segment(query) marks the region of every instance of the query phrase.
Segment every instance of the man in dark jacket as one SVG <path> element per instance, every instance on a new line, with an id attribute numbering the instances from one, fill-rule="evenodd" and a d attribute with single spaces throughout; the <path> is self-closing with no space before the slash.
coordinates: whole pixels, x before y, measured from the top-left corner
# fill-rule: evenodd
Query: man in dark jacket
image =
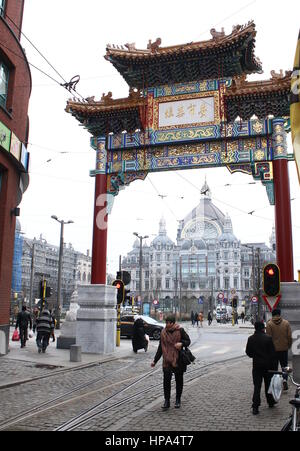
<path id="1" fill-rule="evenodd" d="M 159 345 L 157 352 L 151 365 L 151 368 L 155 366 L 159 359 L 163 356 L 163 373 L 164 377 L 163 382 L 165 403 L 162 408 L 167 410 L 170 406 L 171 382 L 173 373 L 175 374 L 176 388 L 176 397 L 175 408 L 180 408 L 181 402 L 181 397 L 183 389 L 183 374 L 186 370 L 186 365 L 183 364 L 180 359 L 180 351 L 182 348 L 190 345 L 190 339 L 187 333 L 177 324 L 174 316 L 168 316 L 166 319 L 166 326 L 162 331 Z"/>
<path id="2" fill-rule="evenodd" d="M 148 342 L 145 335 L 144 322 L 141 318 L 137 318 L 134 323 L 133 328 L 132 344 L 133 350 L 136 354 L 139 349 L 144 349 L 146 353 L 148 346 Z"/>
<path id="3" fill-rule="evenodd" d="M 44 309 L 41 313 L 39 317 L 37 319 L 37 336 L 36 343 L 37 341 L 38 352 L 41 353 L 42 351 L 44 354 L 49 343 L 49 339 L 50 337 L 51 331 L 54 327 L 54 321 L 49 311 L 50 310 Z"/>
<path id="4" fill-rule="evenodd" d="M 32 321 L 30 313 L 27 310 L 26 306 L 23 306 L 21 312 L 17 314 L 17 319 L 15 329 L 19 328 L 20 334 L 21 348 L 23 348 L 26 346 L 26 342 L 28 339 L 28 327 L 30 324 L 30 329 L 32 329 Z"/>
<path id="5" fill-rule="evenodd" d="M 270 370 L 276 370 L 277 368 L 276 352 L 271 337 L 265 334 L 265 326 L 263 322 L 255 322 L 255 333 L 247 339 L 246 354 L 253 359 L 253 372 L 252 370 L 254 388 L 254 392 L 252 400 L 252 409 L 253 415 L 257 415 L 259 412 L 259 408 L 261 400 L 260 395 L 262 382 L 264 379 L 266 397 L 269 407 L 274 407 L 275 403 L 273 396 L 268 393 L 270 382 L 273 374 L 268 372 Z"/>

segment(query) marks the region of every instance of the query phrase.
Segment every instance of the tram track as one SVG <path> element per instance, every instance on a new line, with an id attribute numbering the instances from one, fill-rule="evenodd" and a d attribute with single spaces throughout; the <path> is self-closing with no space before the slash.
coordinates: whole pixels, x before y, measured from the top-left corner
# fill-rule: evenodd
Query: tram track
<path id="1" fill-rule="evenodd" d="M 43 415 L 50 411 L 64 407 L 68 404 L 84 401 L 89 397 L 98 396 L 102 393 L 105 397 L 95 405 L 85 410 L 59 426 L 54 431 L 71 431 L 81 426 L 104 413 L 114 410 L 139 396 L 144 396 L 149 392 L 155 390 L 157 398 L 161 396 L 161 381 L 156 380 L 155 384 L 153 384 L 121 399 L 117 399 L 146 379 L 157 374 L 162 369 L 158 369 L 145 372 L 113 382 L 111 378 L 117 374 L 115 370 L 109 373 L 80 384 L 60 395 L 39 404 L 10 418 L 0 422 L 0 430 L 7 430 L 18 424 L 24 422 L 28 425 L 28 419 Z M 243 355 L 235 357 L 221 360 L 217 360 L 195 368 L 193 365 L 189 368 L 185 382 L 187 384 L 207 373 L 205 372 L 208 368 L 243 358 Z M 99 362 L 78 367 L 65 369 L 67 372 L 89 368 L 100 365 L 104 362 Z M 32 378 L 31 381 L 36 381 L 44 379 L 51 376 L 60 375 L 65 371 L 57 371 L 57 372 L 39 377 Z M 105 391 L 113 389 L 123 384 L 128 384 L 113 394 L 105 395 Z M 98 383 L 104 383 L 109 378 L 109 383 L 93 390 L 89 389 Z M 131 363 L 120 370 L 125 372 L 128 367 L 132 368 L 132 361 Z M 192 348 L 197 345 L 198 339 L 189 347 Z M 135 363 L 146 363 L 144 360 Z M 107 405 L 110 401 L 113 404 Z M 163 379 L 161 374 L 160 379 Z"/>
<path id="2" fill-rule="evenodd" d="M 152 376 L 161 370 L 157 369 L 149 373 L 148 372 L 135 382 L 129 386 L 99 403 L 81 414 L 64 423 L 53 430 L 56 431 L 73 431 L 82 426 L 89 421 L 111 410 L 116 409 L 138 397 L 154 390 L 157 392 L 157 396 L 161 398 L 161 384 L 156 383 L 135 393 L 124 398 L 119 401 L 117 401 L 111 405 L 98 410 L 101 406 L 134 386 L 150 375 Z M 233 362 L 237 360 L 241 360 L 246 357 L 242 355 L 236 357 L 220 360 L 203 365 L 198 368 L 192 369 L 189 372 L 185 382 L 186 385 L 207 374 L 206 370 L 211 367 L 219 366 L 219 365 Z"/>
<path id="3" fill-rule="evenodd" d="M 32 417 L 39 415 L 47 411 L 64 405 L 70 402 L 78 400 L 86 396 L 92 396 L 90 395 L 106 389 L 110 389 L 115 386 L 123 384 L 136 378 L 138 376 L 125 377 L 127 378 L 112 383 L 111 377 L 116 376 L 116 371 L 114 370 L 109 373 L 82 383 L 77 385 L 71 389 L 64 393 L 44 402 L 42 402 L 4 421 L 0 422 L 0 431 L 12 426 L 26 419 L 27 420 Z M 96 384 L 105 382 L 108 378 L 109 379 L 108 383 L 100 388 L 74 397 L 68 398 L 76 393 L 86 389 Z M 44 376 L 32 378 L 31 380 L 26 381 L 26 383 L 39 381 L 51 376 Z M 132 368 L 132 362 L 122 368 L 122 372 L 129 368 Z M 89 365 L 84 367 L 76 368 L 76 370 L 90 368 L 97 365 Z M 61 373 L 57 371 L 56 375 L 60 375 Z M 74 367 L 72 371 L 76 371 Z"/>
<path id="4" fill-rule="evenodd" d="M 104 406 L 110 401 L 112 401 L 149 377 L 155 376 L 162 369 L 158 368 L 147 372 L 138 377 L 134 376 L 122 380 L 85 393 L 72 397 L 73 394 L 102 381 L 103 377 L 97 378 L 86 383 L 78 385 L 69 391 L 52 399 L 19 413 L 19 414 L 0 423 L 0 430 L 6 430 L 23 421 L 27 423 L 29 419 L 38 416 L 55 409 L 61 408 L 71 403 L 77 402 L 87 397 L 90 397 L 118 385 L 130 382 L 128 385 L 102 400 L 95 405 L 81 413 L 54 429 L 54 431 L 72 431 L 77 428 L 96 417 L 121 406 L 133 400 L 154 390 L 159 398 L 161 395 L 161 380 L 145 388 L 114 402 L 108 406 Z M 204 371 L 211 367 L 215 367 L 227 363 L 242 359 L 244 355 L 227 359 L 220 360 L 203 365 L 197 368 L 190 369 L 186 378 L 185 384 L 187 385 L 202 376 L 208 373 Z M 163 379 L 161 374 L 160 379 Z M 104 407 L 99 410 L 103 405 Z M 67 397 L 71 398 L 65 399 Z"/>

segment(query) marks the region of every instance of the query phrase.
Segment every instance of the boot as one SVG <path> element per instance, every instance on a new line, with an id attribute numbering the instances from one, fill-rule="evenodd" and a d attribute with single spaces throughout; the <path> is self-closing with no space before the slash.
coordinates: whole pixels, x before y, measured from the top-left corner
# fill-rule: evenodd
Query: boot
<path id="1" fill-rule="evenodd" d="M 166 410 L 166 409 L 170 408 L 170 401 L 169 399 L 165 399 L 164 403 L 162 407 L 162 409 Z"/>
<path id="2" fill-rule="evenodd" d="M 177 409 L 181 407 L 181 399 L 178 397 L 176 397 L 176 399 L 175 406 L 173 407 L 177 408 Z"/>

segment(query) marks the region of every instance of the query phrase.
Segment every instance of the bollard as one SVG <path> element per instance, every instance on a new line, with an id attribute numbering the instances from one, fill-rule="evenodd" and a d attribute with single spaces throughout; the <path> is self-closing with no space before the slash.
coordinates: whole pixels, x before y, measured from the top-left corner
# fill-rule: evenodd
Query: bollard
<path id="1" fill-rule="evenodd" d="M 70 348 L 70 361 L 73 362 L 81 362 L 81 346 L 75 345 L 71 345 Z"/>

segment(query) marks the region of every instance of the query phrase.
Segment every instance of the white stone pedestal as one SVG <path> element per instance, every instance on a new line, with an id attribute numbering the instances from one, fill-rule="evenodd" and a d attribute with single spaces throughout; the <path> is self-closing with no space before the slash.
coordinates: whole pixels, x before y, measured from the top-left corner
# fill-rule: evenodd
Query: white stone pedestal
<path id="1" fill-rule="evenodd" d="M 116 333 L 117 313 L 115 307 L 117 303 L 116 298 L 117 291 L 115 287 L 104 285 L 83 285 L 78 287 L 78 300 L 79 308 L 77 312 L 76 341 L 76 345 L 81 346 L 82 352 L 100 354 L 113 353 L 116 348 Z"/>

